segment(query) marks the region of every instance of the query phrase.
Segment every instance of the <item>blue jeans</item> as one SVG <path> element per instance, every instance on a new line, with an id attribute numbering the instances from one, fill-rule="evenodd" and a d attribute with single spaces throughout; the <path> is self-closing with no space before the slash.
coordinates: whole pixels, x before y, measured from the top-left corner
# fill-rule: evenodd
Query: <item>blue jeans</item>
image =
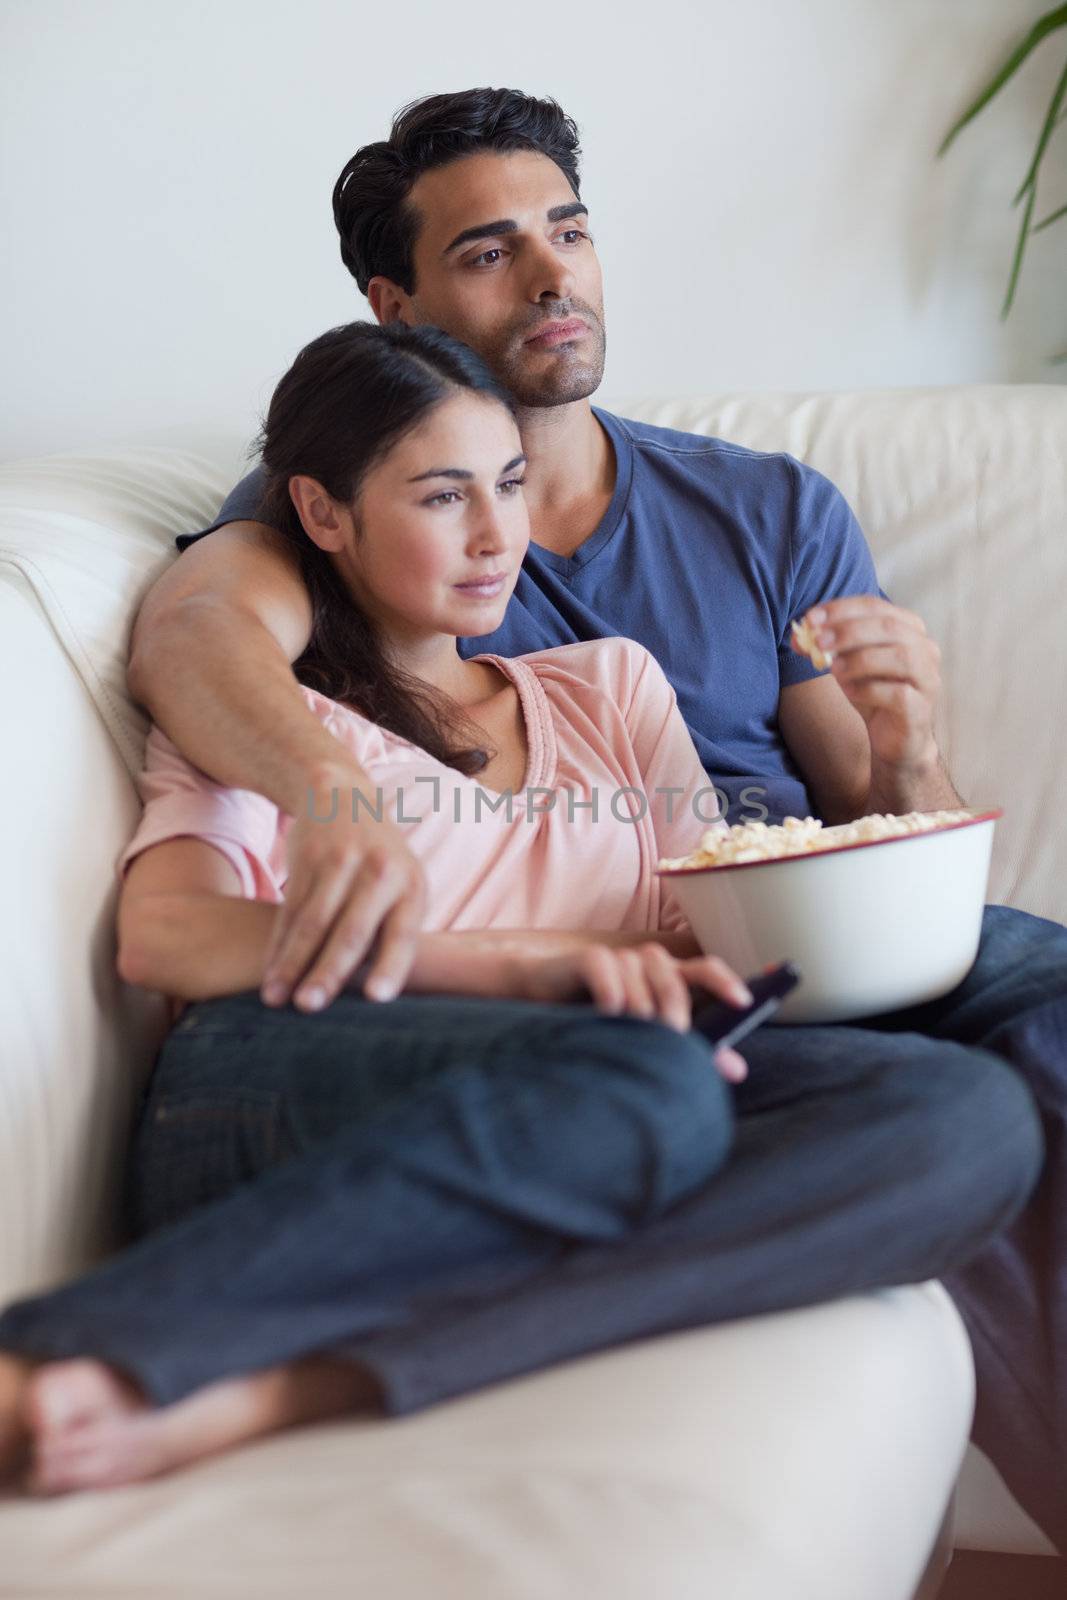
<path id="1" fill-rule="evenodd" d="M 1019 1212 L 1041 1169 L 1041 1131 L 1029 1092 L 997 1056 L 978 1046 L 848 1027 L 763 1029 L 745 1042 L 751 1077 L 737 1088 L 722 1082 L 699 1030 L 683 1036 L 659 1022 L 601 1015 L 592 1007 L 415 995 L 380 1005 L 346 993 L 318 1016 L 268 1008 L 254 991 L 191 1006 L 163 1045 L 141 1111 L 129 1165 L 128 1214 L 134 1243 L 59 1289 L 11 1304 L 0 1316 L 0 1347 L 45 1359 L 92 1355 L 130 1373 L 157 1405 L 174 1401 L 209 1382 L 318 1351 L 360 1360 L 378 1379 L 387 1413 L 395 1414 L 622 1341 L 941 1275 L 963 1264 Z"/>

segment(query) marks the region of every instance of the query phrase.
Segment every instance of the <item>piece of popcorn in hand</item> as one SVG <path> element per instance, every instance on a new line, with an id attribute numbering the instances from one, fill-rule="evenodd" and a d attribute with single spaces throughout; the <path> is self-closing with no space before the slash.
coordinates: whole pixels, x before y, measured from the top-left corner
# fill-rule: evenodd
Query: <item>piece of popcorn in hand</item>
<path id="1" fill-rule="evenodd" d="M 792 639 L 797 649 L 809 658 L 818 670 L 827 670 L 833 663 L 833 653 L 822 649 L 817 642 L 813 628 L 807 621 L 794 619 L 791 624 Z"/>

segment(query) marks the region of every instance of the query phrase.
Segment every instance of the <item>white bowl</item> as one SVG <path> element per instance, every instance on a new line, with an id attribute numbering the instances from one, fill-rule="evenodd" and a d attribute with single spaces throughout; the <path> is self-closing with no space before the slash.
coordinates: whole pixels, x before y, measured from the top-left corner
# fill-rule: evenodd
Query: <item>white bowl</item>
<path id="1" fill-rule="evenodd" d="M 778 1023 L 827 1023 L 868 1016 L 938 998 L 960 983 L 972 967 L 979 945 L 995 823 L 1003 811 L 973 811 L 967 819 L 925 832 L 754 862 L 692 868 L 661 868 L 657 873 L 678 899 L 704 952 L 721 956 L 745 978 L 785 959 L 796 962 L 803 980 L 775 1016 Z"/>

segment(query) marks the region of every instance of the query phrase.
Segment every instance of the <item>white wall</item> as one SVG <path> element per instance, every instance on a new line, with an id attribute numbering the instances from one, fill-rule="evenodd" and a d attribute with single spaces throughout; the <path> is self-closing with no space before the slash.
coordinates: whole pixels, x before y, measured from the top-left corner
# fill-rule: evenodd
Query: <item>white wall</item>
<path id="1" fill-rule="evenodd" d="M 6 456 L 219 429 L 250 435 L 273 384 L 301 344 L 328 325 L 369 313 L 338 255 L 329 197 L 337 172 L 358 145 L 385 135 L 395 108 L 424 93 L 488 83 L 555 95 L 579 122 L 586 152 L 583 185 L 605 269 L 610 358 L 602 396 L 992 381 L 1064 381 L 1067 369 L 1045 364 L 1067 342 L 1066 221 L 1033 239 L 1017 306 L 1006 325 L 998 320 L 1018 215 L 1008 203 L 1025 169 L 1065 46 L 1052 41 L 941 163 L 933 159 L 941 134 L 1005 51 L 1051 0 L 570 0 L 562 7 L 504 7 L 499 0 L 422 0 L 364 8 L 339 0 L 0 0 L 0 191 L 3 402 L 0 449 Z M 1059 141 L 1041 213 L 1067 200 L 1067 164 Z"/>

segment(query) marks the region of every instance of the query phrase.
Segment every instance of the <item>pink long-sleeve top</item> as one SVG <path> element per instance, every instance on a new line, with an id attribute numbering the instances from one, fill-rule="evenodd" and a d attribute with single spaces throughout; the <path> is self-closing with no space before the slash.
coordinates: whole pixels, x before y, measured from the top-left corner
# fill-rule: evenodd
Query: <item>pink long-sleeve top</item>
<path id="1" fill-rule="evenodd" d="M 367 826 L 372 809 L 396 823 L 425 868 L 428 893 L 423 925 L 427 931 L 500 928 L 679 930 L 689 924 L 654 872 L 658 857 L 685 855 L 718 814 L 717 800 L 677 704 L 675 693 L 654 657 L 638 642 L 618 637 L 565 645 L 512 658 L 487 653 L 472 659 L 497 665 L 517 688 L 528 737 L 528 769 L 507 813 L 504 798 L 346 706 L 302 685 L 306 705 L 363 766 L 370 783 L 357 793 L 339 789 L 335 802 L 352 826 Z M 145 807 L 138 828 L 116 864 L 119 879 L 136 854 L 164 840 L 191 835 L 212 844 L 236 869 L 244 897 L 281 902 L 287 877 L 286 837 L 293 819 L 261 794 L 221 786 L 186 760 L 160 729 L 153 725 L 146 744 L 146 765 L 137 783 Z"/>

